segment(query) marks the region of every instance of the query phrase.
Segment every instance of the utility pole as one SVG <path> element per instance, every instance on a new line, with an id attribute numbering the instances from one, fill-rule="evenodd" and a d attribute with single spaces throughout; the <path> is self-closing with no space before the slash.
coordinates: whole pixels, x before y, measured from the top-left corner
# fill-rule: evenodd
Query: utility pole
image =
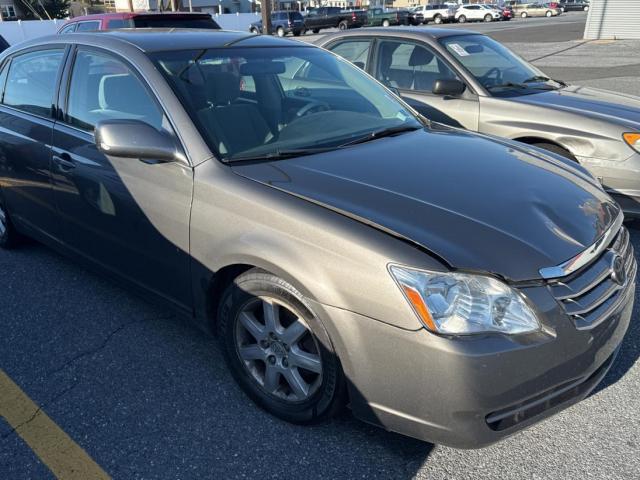
<path id="1" fill-rule="evenodd" d="M 269 35 L 273 33 L 271 19 L 271 11 L 272 9 L 271 0 L 261 0 L 261 4 L 262 28 L 262 33 Z"/>

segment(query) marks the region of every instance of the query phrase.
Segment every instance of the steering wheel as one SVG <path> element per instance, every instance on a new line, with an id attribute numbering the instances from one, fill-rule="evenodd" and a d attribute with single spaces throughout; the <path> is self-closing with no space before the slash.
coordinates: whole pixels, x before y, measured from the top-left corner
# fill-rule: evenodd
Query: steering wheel
<path id="1" fill-rule="evenodd" d="M 325 111 L 329 111 L 331 109 L 328 103 L 319 101 L 311 101 L 305 105 L 298 110 L 295 115 L 297 119 L 298 118 L 311 114 Z"/>
<path id="2" fill-rule="evenodd" d="M 496 85 L 502 83 L 502 73 L 500 69 L 496 67 L 493 67 L 487 71 L 481 78 L 481 83 L 484 85 L 491 84 Z M 490 78 L 493 76 L 495 78 Z"/>

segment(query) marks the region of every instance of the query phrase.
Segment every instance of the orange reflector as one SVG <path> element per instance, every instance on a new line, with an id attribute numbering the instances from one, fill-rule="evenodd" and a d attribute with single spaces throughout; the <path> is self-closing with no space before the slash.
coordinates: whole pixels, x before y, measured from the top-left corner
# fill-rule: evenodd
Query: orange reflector
<path id="1" fill-rule="evenodd" d="M 637 149 L 640 145 L 640 133 L 624 133 L 623 136 L 624 140 L 631 146 Z"/>
<path id="2" fill-rule="evenodd" d="M 407 286 L 403 286 L 406 295 L 427 328 L 433 332 L 437 332 L 437 329 L 428 309 L 421 296 L 416 290 Z"/>

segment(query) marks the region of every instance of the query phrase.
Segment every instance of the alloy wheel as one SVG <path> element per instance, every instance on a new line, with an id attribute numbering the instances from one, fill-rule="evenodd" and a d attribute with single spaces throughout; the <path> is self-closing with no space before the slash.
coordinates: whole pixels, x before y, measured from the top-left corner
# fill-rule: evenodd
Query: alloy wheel
<path id="1" fill-rule="evenodd" d="M 241 309 L 236 322 L 235 333 L 236 351 L 247 372 L 260 387 L 269 394 L 281 400 L 292 402 L 305 401 L 317 391 L 322 382 L 322 365 L 318 343 L 303 318 L 290 307 L 268 297 L 256 297 L 250 301 Z"/>

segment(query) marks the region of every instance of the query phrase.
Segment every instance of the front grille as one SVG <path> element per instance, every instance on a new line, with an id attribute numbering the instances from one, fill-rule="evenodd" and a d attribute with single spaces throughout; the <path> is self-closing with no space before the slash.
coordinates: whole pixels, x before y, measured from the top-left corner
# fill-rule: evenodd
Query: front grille
<path id="1" fill-rule="evenodd" d="M 622 226 L 618 233 L 599 257 L 579 270 L 566 277 L 549 282 L 549 287 L 553 295 L 559 302 L 575 324 L 578 329 L 590 329 L 598 325 L 618 309 L 633 293 L 633 289 L 637 268 L 633 249 L 627 229 Z M 617 256 L 620 256 L 624 273 L 624 278 L 620 279 L 620 272 L 614 272 L 614 261 Z"/>

